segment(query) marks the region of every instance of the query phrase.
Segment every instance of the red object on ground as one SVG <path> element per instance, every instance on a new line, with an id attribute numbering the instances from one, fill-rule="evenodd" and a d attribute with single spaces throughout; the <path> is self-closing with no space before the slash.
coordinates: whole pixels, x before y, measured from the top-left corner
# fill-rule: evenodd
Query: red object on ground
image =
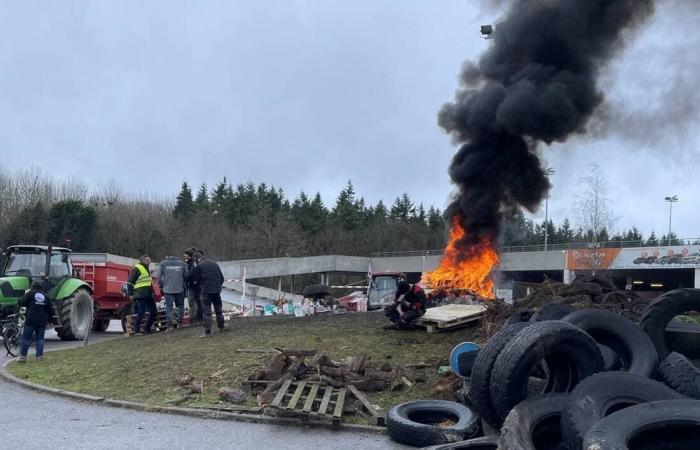
<path id="1" fill-rule="evenodd" d="M 95 312 L 94 319 L 121 319 L 123 314 L 130 314 L 131 299 L 123 295 L 121 288 L 128 278 L 130 272 L 137 260 L 107 253 L 75 253 L 70 255 L 73 268 L 77 276 L 91 286 L 94 292 L 93 296 Z M 161 301 L 161 291 L 154 278 L 153 283 L 157 301 Z"/>

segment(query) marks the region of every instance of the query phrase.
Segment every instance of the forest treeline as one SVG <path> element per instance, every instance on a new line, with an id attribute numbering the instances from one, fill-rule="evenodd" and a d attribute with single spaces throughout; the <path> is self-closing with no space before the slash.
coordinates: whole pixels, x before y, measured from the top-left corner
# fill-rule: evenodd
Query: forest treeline
<path id="1" fill-rule="evenodd" d="M 311 194 L 302 192 L 292 199 L 279 187 L 262 183 L 231 184 L 225 178 L 211 188 L 202 183 L 195 188 L 184 181 L 178 194 L 168 198 L 125 193 L 111 182 L 96 190 L 89 189 L 85 183 L 76 179 L 57 181 L 35 168 L 15 173 L 0 170 L 0 243 L 4 246 L 20 243 L 66 245 L 78 252 L 105 252 L 134 257 L 146 253 L 157 259 L 169 254 L 180 255 L 185 247 L 196 246 L 219 260 L 330 254 L 368 255 L 374 252 L 439 249 L 445 245 L 445 221 L 439 208 L 414 202 L 406 193 L 385 204 L 382 200 L 372 205 L 356 192 L 351 181 L 340 191 L 332 205 L 325 205 L 319 192 Z M 559 224 L 550 221 L 537 224 L 519 212 L 504 224 L 500 245 L 537 245 L 542 244 L 546 225 L 550 244 L 592 241 L 592 232 L 573 226 L 567 218 Z M 594 242 L 614 240 L 645 240 L 637 228 L 614 234 L 602 227 Z M 667 241 L 665 235 L 659 238 L 653 233 L 646 240 L 650 244 Z"/>

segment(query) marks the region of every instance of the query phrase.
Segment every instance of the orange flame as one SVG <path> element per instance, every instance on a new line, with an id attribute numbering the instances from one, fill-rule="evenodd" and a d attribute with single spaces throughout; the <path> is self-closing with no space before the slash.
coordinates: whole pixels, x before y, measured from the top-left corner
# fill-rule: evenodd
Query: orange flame
<path id="1" fill-rule="evenodd" d="M 435 288 L 460 289 L 472 291 L 482 297 L 489 298 L 494 298 L 493 288 L 494 284 L 490 276 L 492 269 L 499 263 L 499 257 L 490 240 L 485 238 L 478 244 L 470 249 L 468 254 L 458 248 L 458 243 L 466 234 L 459 217 L 454 216 L 450 233 L 450 238 L 439 266 L 433 271 L 424 274 L 423 280 L 428 287 Z"/>

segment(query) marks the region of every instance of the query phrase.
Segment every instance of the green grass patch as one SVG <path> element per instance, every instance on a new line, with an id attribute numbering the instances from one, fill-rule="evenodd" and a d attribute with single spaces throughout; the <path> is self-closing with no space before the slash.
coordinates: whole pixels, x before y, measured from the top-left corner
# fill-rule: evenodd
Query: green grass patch
<path id="1" fill-rule="evenodd" d="M 8 367 L 14 375 L 38 383 L 67 390 L 118 399 L 166 405 L 187 393 L 176 380 L 189 371 L 198 380 L 204 380 L 205 393 L 183 405 L 211 405 L 219 402 L 217 391 L 221 386 L 240 387 L 241 381 L 263 366 L 266 357 L 265 353 L 238 353 L 235 349 L 257 349 L 271 351 L 276 347 L 285 348 L 318 349 L 327 352 L 333 360 L 364 354 L 379 362 L 388 361 L 393 364 L 428 363 L 428 382 L 416 384 L 410 391 L 404 387 L 392 392 L 367 393 L 370 400 L 385 408 L 400 402 L 430 397 L 429 388 L 438 378 L 437 367 L 448 364 L 449 355 L 455 344 L 472 339 L 475 328 L 465 328 L 443 333 L 429 334 L 423 331 L 388 331 L 381 328 L 387 321 L 380 312 L 339 315 L 324 315 L 302 318 L 286 316 L 237 319 L 226 323 L 230 330 L 222 334 L 214 330 L 212 339 L 197 339 L 203 330 L 198 327 L 140 337 L 121 338 L 69 350 L 47 353 L 43 362 L 37 362 L 31 357 L 25 365 L 13 363 Z M 209 379 L 219 369 L 229 369 L 218 379 Z M 256 405 L 255 396 L 249 396 L 248 405 Z"/>

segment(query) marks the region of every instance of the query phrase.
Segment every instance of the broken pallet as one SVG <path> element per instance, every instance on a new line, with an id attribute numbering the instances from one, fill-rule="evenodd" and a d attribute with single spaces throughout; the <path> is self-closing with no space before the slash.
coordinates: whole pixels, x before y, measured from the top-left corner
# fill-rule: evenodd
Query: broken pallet
<path id="1" fill-rule="evenodd" d="M 339 424 L 342 419 L 343 410 L 345 405 L 346 389 L 305 381 L 294 382 L 287 380 L 280 388 L 274 399 L 264 412 L 270 415 L 299 418 L 303 420 L 315 419 L 325 421 L 329 421 L 335 425 Z"/>

